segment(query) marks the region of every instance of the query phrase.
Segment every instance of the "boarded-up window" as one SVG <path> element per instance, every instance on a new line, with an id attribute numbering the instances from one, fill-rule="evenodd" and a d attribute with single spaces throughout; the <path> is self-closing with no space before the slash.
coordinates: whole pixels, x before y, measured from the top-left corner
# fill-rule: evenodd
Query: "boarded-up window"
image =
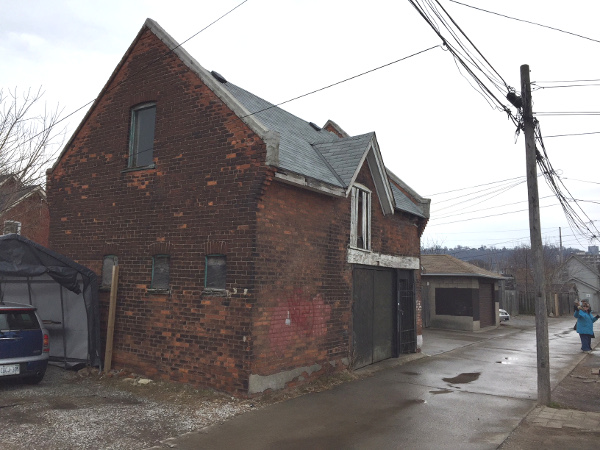
<path id="1" fill-rule="evenodd" d="M 205 283 L 205 288 L 218 289 L 226 289 L 226 275 L 227 271 L 226 262 L 226 255 L 207 255 L 206 258 Z"/>
<path id="2" fill-rule="evenodd" d="M 351 223 L 350 246 L 366 250 L 371 250 L 371 192 L 362 188 L 354 186 L 352 189 L 351 204 Z"/>
<path id="3" fill-rule="evenodd" d="M 168 255 L 153 255 L 153 264 L 152 279 L 151 288 L 165 290 L 169 289 L 170 265 L 170 259 Z"/>
<path id="4" fill-rule="evenodd" d="M 477 304 L 478 292 L 476 289 L 464 288 L 435 288 L 435 309 L 436 315 L 469 316 L 474 316 L 474 304 Z"/>
<path id="5" fill-rule="evenodd" d="M 20 234 L 21 227 L 21 223 L 17 221 L 14 221 L 8 220 L 4 222 L 4 234 Z"/>

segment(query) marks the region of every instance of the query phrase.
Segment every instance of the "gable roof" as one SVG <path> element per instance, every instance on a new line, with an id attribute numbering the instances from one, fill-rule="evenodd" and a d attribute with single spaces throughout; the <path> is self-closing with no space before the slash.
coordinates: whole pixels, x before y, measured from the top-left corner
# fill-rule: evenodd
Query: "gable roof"
<path id="1" fill-rule="evenodd" d="M 571 255 L 565 262 L 562 266 L 569 266 L 575 261 L 595 275 L 600 275 L 600 267 L 595 264 L 591 261 L 578 255 Z"/>
<path id="2" fill-rule="evenodd" d="M 142 28 L 74 134 L 65 147 L 51 170 L 55 168 L 81 127 L 91 113 L 119 70 L 125 63 L 134 46 L 147 28 L 160 40 L 255 133 L 265 142 L 267 151 L 266 164 L 278 168 L 274 176 L 281 181 L 335 196 L 348 196 L 360 170 L 366 160 L 371 171 L 380 203 L 385 214 L 393 214 L 395 208 L 423 217 L 429 217 L 419 205 L 415 205 L 409 198 L 402 198 L 403 193 L 394 193 L 390 184 L 374 132 L 352 137 L 331 120 L 326 123 L 327 127 L 338 132 L 332 132 L 299 118 L 267 101 L 229 82 L 216 72 L 210 72 L 205 69 L 163 29 L 153 19 L 147 19 Z"/>
<path id="3" fill-rule="evenodd" d="M 17 178 L 17 177 L 11 174 L 0 175 L 0 214 L 13 208 L 27 198 L 37 193 L 45 200 L 45 191 L 40 185 L 23 185 Z M 10 181 L 14 182 L 10 186 L 6 183 Z"/>
<path id="4" fill-rule="evenodd" d="M 478 277 L 496 279 L 505 279 L 505 277 L 453 257 L 449 255 L 421 255 L 422 276 L 463 276 Z"/>

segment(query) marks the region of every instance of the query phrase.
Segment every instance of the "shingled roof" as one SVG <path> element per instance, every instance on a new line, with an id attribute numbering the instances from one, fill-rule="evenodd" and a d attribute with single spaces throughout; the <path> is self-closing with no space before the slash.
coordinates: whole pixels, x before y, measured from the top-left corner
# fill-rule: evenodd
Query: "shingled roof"
<path id="1" fill-rule="evenodd" d="M 360 170 L 366 160 L 372 173 L 380 203 L 386 215 L 396 209 L 424 218 L 429 217 L 429 200 L 421 198 L 409 188 L 405 189 L 418 204 L 392 183 L 388 177 L 374 132 L 356 136 L 347 136 L 345 132 L 339 131 L 340 136 L 294 115 L 228 81 L 220 74 L 206 70 L 162 28 L 153 19 L 147 19 L 138 36 L 113 73 L 104 90 L 108 86 L 134 45 L 146 28 L 156 35 L 191 70 L 244 122 L 265 142 L 267 149 L 267 164 L 277 168 L 276 177 L 291 184 L 337 196 L 348 196 Z M 330 125 L 337 130 L 341 130 L 335 123 L 328 121 L 326 125 Z M 63 150 L 63 154 L 70 144 L 70 140 Z M 95 108 L 95 102 L 88 114 Z"/>
<path id="2" fill-rule="evenodd" d="M 421 255 L 422 276 L 464 276 L 488 278 L 499 279 L 504 279 L 505 277 L 453 257 L 449 255 Z"/>

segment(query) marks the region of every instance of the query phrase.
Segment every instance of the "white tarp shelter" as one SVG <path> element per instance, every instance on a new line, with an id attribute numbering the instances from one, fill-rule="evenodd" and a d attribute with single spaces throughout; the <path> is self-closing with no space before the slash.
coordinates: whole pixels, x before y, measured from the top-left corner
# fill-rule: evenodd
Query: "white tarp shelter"
<path id="1" fill-rule="evenodd" d="M 57 253 L 19 235 L 9 234 L 0 237 L 0 302 L 5 301 L 30 304 L 35 306 L 49 333 L 50 341 L 50 362 L 64 364 L 65 368 L 83 364 L 100 367 L 100 337 L 98 287 L 97 277 L 93 271 Z"/>

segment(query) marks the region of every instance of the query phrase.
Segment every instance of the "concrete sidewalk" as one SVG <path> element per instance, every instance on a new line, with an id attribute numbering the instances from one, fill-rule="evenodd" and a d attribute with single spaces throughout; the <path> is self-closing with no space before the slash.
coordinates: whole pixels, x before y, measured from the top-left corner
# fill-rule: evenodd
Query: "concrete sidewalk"
<path id="1" fill-rule="evenodd" d="M 598 425 L 596 413 L 586 413 L 583 419 L 571 411 L 536 407 L 537 384 L 535 344 L 535 326 L 533 318 L 522 318 L 494 329 L 477 332 L 425 330 L 422 353 L 389 360 L 355 372 L 364 377 L 319 393 L 309 394 L 244 414 L 222 424 L 163 441 L 161 448 L 194 449 L 372 449 L 496 449 L 517 429 L 531 422 L 538 428 L 555 430 L 575 423 L 592 430 Z M 586 355 L 575 351 L 580 340 L 573 330 L 571 317 L 549 320 L 551 384 L 555 388 Z"/>

